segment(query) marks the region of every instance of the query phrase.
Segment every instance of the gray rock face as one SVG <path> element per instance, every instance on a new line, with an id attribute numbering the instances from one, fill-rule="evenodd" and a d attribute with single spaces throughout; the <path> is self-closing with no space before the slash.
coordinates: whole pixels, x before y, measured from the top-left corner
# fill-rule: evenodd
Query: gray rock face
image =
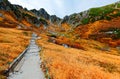
<path id="1" fill-rule="evenodd" d="M 33 9 L 29 11 L 33 12 L 38 18 L 38 19 L 43 18 L 47 20 L 50 20 L 51 23 L 59 24 L 59 23 L 61 19 L 55 15 L 51 15 L 51 16 L 45 11 L 46 10 L 42 8 L 39 10 Z"/>
<path id="2" fill-rule="evenodd" d="M 6 0 L 0 0 L 0 9 L 3 10 L 7 10 L 7 11 L 11 10 L 12 5 L 10 4 L 11 3 Z"/>
<path id="3" fill-rule="evenodd" d="M 119 46 L 115 48 L 119 49 L 117 50 L 120 50 L 120 46 Z"/>
<path id="4" fill-rule="evenodd" d="M 46 18 L 44 19 L 49 20 L 50 16 L 42 7 L 40 10 L 33 9 L 29 11 L 33 12 L 37 17 Z"/>
<path id="5" fill-rule="evenodd" d="M 61 22 L 62 23 L 67 22 L 69 20 L 69 16 L 65 16 Z"/>
<path id="6" fill-rule="evenodd" d="M 3 2 L 3 0 L 0 0 L 0 2 Z"/>
<path id="7" fill-rule="evenodd" d="M 51 15 L 50 18 L 50 22 L 53 23 L 60 24 L 58 23 L 62 20 L 60 18 L 55 15 Z"/>
<path id="8" fill-rule="evenodd" d="M 0 17 L 4 16 L 2 15 L 4 14 L 0 13 Z"/>
<path id="9" fill-rule="evenodd" d="M 67 16 L 64 17 L 61 23 L 62 23 L 66 22 L 72 26 L 76 27 L 77 26 L 81 24 L 81 22 L 84 18 L 88 18 L 89 16 L 89 10 L 85 11 L 79 13 L 75 13 L 71 15 Z"/>
<path id="10" fill-rule="evenodd" d="M 50 17 L 50 15 L 44 10 L 46 9 L 41 8 L 39 11 L 39 16 L 43 17 L 48 20 Z"/>

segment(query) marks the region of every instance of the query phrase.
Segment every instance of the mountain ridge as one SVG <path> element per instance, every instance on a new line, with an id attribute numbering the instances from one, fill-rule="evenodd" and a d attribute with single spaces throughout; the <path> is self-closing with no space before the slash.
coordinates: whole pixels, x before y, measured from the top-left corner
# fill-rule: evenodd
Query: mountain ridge
<path id="1" fill-rule="evenodd" d="M 1 4 L 0 9 L 0 10 L 8 12 L 12 14 L 11 16 L 13 16 L 17 21 L 22 22 L 20 21 L 25 20 L 31 24 L 31 26 L 35 26 L 40 27 L 41 25 L 46 26 L 48 26 L 48 21 L 51 21 L 51 23 L 58 23 L 56 22 L 62 19 L 54 15 L 49 15 L 46 11 L 46 10 L 42 8 L 39 10 L 34 9 L 30 10 L 26 9 L 28 8 L 23 8 L 22 6 L 14 4 L 12 4 L 7 0 L 0 0 L 0 6 Z"/>

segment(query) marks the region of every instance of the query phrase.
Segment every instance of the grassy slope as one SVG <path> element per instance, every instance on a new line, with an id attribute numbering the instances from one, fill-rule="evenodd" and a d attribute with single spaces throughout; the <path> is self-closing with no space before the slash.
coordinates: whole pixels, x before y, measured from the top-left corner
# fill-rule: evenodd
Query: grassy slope
<path id="1" fill-rule="evenodd" d="M 43 63 L 42 67 L 45 72 L 46 76 L 51 78 L 52 79 L 120 79 L 120 58 L 119 53 L 115 55 L 112 53 L 118 52 L 120 52 L 114 49 L 109 50 L 111 51 L 105 51 L 99 50 L 88 46 L 92 45 L 95 46 L 99 45 L 101 46 L 104 44 L 94 41 L 87 41 L 90 43 L 94 43 L 84 46 L 86 48 L 90 47 L 89 48 L 89 49 L 85 51 L 72 48 L 65 48 L 62 46 L 56 45 L 52 43 L 47 42 L 48 39 L 49 38 L 41 34 L 42 38 L 43 39 L 38 40 L 38 44 L 43 47 L 43 49 L 40 55 Z M 111 53 L 113 54 L 110 54 Z"/>
<path id="2" fill-rule="evenodd" d="M 25 49 L 29 42 L 30 36 L 30 32 L 19 30 L 15 29 L 5 28 L 0 27 L 0 79 L 4 79 L 5 77 L 1 75 L 4 70 L 8 68 L 9 64 L 21 53 L 23 53 L 21 52 Z"/>

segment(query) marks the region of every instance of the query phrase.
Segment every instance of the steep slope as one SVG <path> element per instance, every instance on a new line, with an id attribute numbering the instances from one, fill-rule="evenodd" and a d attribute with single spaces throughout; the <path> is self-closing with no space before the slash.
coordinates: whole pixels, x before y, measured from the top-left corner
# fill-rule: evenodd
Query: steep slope
<path id="1" fill-rule="evenodd" d="M 57 25 L 57 22 L 61 20 L 59 17 L 53 15 L 49 15 L 42 7 L 40 10 L 32 9 L 34 10 L 26 10 L 28 9 L 21 7 L 23 6 L 12 4 L 7 0 L 0 0 L 0 18 L 2 18 L 1 25 L 2 25 L 6 24 L 3 22 L 7 22 L 7 25 L 5 25 L 9 27 L 13 26 L 18 28 L 30 30 L 34 28 L 39 28 L 37 29 L 41 28 L 44 29 L 48 26 L 49 26 L 50 23 L 54 24 L 52 25 Z M 7 13 L 7 18 L 6 16 Z M 15 25 L 10 25 L 13 24 Z M 9 15 L 9 19 L 8 17 Z"/>

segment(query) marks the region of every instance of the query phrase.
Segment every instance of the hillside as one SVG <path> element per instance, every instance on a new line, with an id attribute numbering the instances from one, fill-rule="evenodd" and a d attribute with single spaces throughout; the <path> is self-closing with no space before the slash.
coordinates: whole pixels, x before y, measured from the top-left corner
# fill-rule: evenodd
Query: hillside
<path id="1" fill-rule="evenodd" d="M 40 8 L 39 10 L 34 9 L 28 10 L 27 8 L 23 8 L 22 6 L 14 4 L 12 4 L 7 0 L 0 0 L 0 79 L 6 79 L 6 78 L 3 74 L 10 64 L 28 45 L 31 38 L 32 31 L 33 32 L 39 35 L 39 39 L 36 41 L 37 43 L 41 49 L 40 54 L 41 64 L 42 62 L 41 67 L 43 71 L 46 78 L 51 79 L 120 79 L 120 3 L 119 1 L 115 3 L 108 5 L 100 7 L 92 8 L 86 11 L 81 12 L 79 13 L 75 13 L 68 16 L 66 16 L 62 19 L 58 17 L 55 15 L 50 15 L 44 8 Z"/>

